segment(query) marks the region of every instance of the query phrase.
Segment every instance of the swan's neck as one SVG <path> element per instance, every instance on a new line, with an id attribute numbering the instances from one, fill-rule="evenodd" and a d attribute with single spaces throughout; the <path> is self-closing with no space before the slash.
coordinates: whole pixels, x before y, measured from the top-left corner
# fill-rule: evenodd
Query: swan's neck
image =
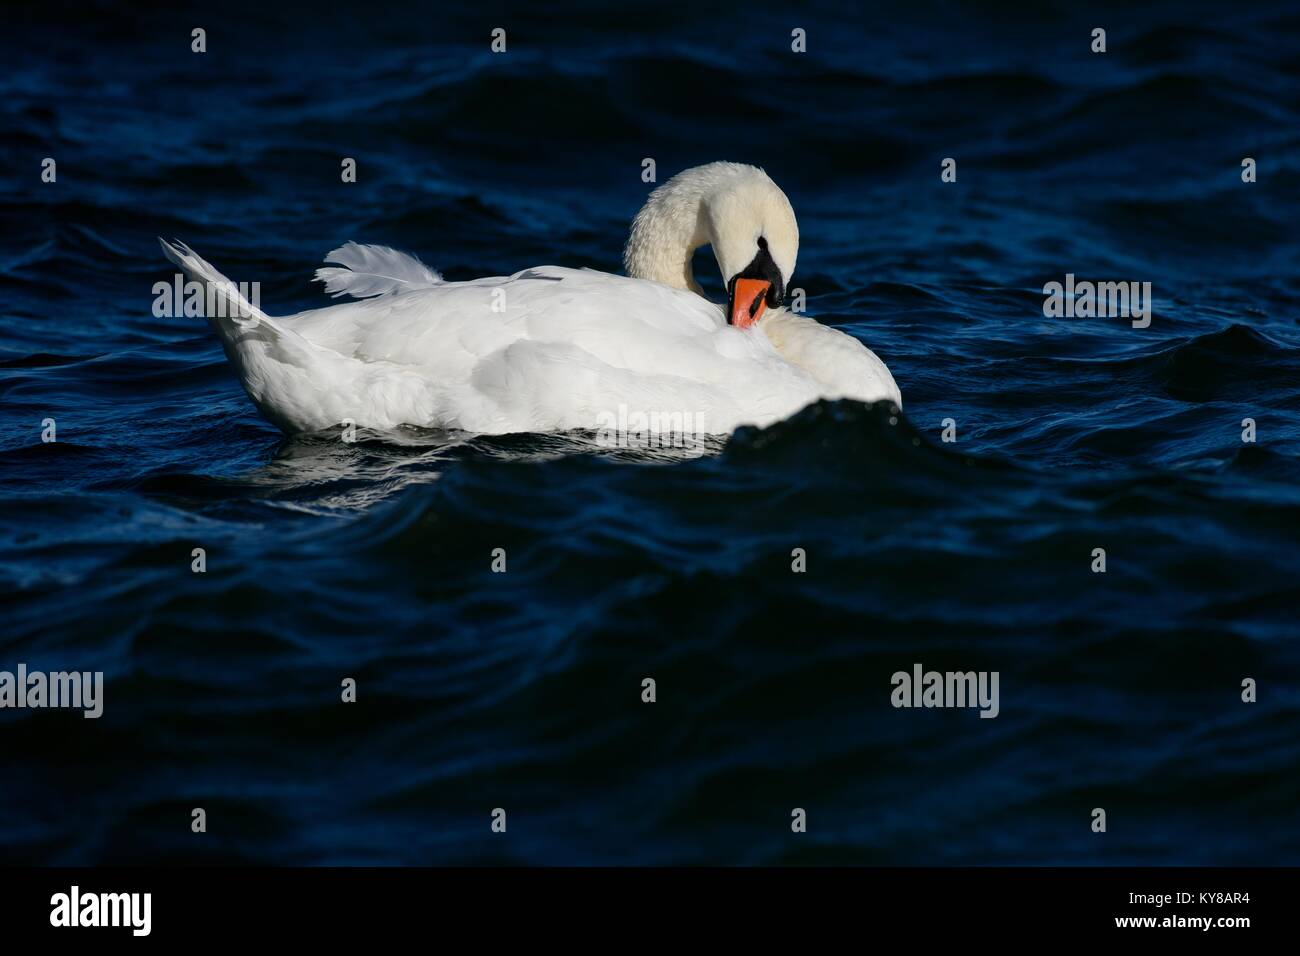
<path id="1" fill-rule="evenodd" d="M 701 197 L 689 190 L 669 188 L 674 184 L 670 183 L 653 194 L 635 218 L 624 252 L 624 263 L 626 274 L 633 277 L 647 279 L 703 295 L 703 291 L 693 277 L 692 258 L 696 249 L 711 242 Z"/>

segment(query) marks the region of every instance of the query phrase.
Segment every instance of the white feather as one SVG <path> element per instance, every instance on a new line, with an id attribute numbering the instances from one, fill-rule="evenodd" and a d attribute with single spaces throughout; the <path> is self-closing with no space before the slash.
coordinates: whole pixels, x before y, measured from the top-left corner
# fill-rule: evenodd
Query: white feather
<path id="1" fill-rule="evenodd" d="M 345 268 L 328 267 L 317 269 L 314 279 L 324 282 L 326 291 L 337 297 L 347 295 L 356 298 L 363 298 L 433 286 L 442 282 L 442 277 L 413 256 L 381 245 L 365 245 L 350 241 L 327 255 L 324 261 L 337 263 Z"/>

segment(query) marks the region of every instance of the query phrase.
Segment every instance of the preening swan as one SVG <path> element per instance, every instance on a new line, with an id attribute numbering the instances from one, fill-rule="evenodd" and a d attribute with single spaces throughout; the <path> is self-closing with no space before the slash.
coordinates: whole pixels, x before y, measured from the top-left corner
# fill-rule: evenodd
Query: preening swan
<path id="1" fill-rule="evenodd" d="M 348 244 L 331 252 L 316 276 L 330 293 L 355 300 L 273 319 L 249 303 L 231 282 L 183 243 L 161 242 L 166 256 L 207 291 L 207 316 L 250 397 L 264 416 L 287 433 L 313 431 L 347 422 L 381 431 L 409 424 L 493 434 L 600 428 L 623 408 L 646 415 L 689 415 L 702 431 L 724 434 L 743 424 L 765 425 L 786 417 L 819 398 L 902 401 L 886 364 L 855 338 L 782 308 L 798 253 L 798 226 L 786 194 L 758 167 L 718 162 L 683 171 L 655 190 L 634 220 L 624 254 L 625 276 L 546 265 L 507 276 L 449 283 L 411 256 L 380 246 Z M 705 244 L 712 248 L 728 293 L 726 310 L 706 300 L 692 273 L 692 253 Z"/>

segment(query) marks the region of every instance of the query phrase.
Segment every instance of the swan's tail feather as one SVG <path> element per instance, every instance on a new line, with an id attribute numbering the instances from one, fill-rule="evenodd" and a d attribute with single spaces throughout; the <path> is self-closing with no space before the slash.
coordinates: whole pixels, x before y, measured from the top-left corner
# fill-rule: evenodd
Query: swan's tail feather
<path id="1" fill-rule="evenodd" d="M 241 345 L 254 340 L 262 342 L 269 354 L 286 362 L 306 365 L 320 349 L 249 301 L 243 290 L 185 244 L 176 239 L 171 243 L 159 238 L 166 257 L 185 272 L 190 280 L 200 283 L 204 288 L 205 316 L 229 352 L 244 353 Z"/>
<path id="2" fill-rule="evenodd" d="M 190 280 L 200 283 L 204 287 L 205 315 L 219 331 L 223 320 L 228 320 L 237 327 L 246 328 L 265 321 L 274 327 L 274 321 L 250 301 L 243 291 L 185 244 L 177 239 L 170 243 L 160 237 L 159 241 L 167 258 L 183 271 Z"/>
<path id="3" fill-rule="evenodd" d="M 338 263 L 341 267 L 324 267 L 317 270 L 314 278 L 325 283 L 325 290 L 336 297 L 347 295 L 358 299 L 437 285 L 443 281 L 440 275 L 423 264 L 418 258 L 385 246 L 360 244 L 350 241 L 329 253 L 324 261 Z"/>
<path id="4" fill-rule="evenodd" d="M 245 389 L 264 416 L 288 433 L 321 428 L 344 420 L 351 391 L 355 383 L 358 363 L 313 343 L 294 330 L 263 312 L 233 283 L 183 243 L 160 240 L 165 255 L 193 281 L 201 284 L 205 292 L 205 315 L 220 340 Z"/>

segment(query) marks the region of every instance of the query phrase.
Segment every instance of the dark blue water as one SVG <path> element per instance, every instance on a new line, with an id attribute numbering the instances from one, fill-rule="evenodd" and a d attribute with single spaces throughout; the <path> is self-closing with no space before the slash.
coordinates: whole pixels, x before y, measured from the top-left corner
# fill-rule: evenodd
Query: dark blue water
<path id="1" fill-rule="evenodd" d="M 1300 863 L 1300 583 L 1300 337 L 1295 232 L 1300 216 L 1300 11 L 1282 4 L 1102 6 L 1058 2 L 864 11 L 855 3 L 767 12 L 752 4 L 415 7 L 236 5 L 197 9 L 31 6 L 8 17 L 0 52 L 0 666 L 105 671 L 105 715 L 0 710 L 0 860 L 43 863 L 218 861 L 293 863 Z M 797 275 L 812 314 L 861 338 L 890 365 L 906 411 L 827 403 L 686 460 L 598 450 L 587 436 L 332 435 L 285 438 L 258 417 L 202 320 L 154 318 L 152 284 L 171 277 L 154 237 L 180 236 L 235 280 L 258 281 L 271 315 L 327 303 L 309 277 L 326 252 L 349 239 L 406 248 L 454 280 L 550 263 L 616 270 L 647 156 L 667 175 L 718 158 L 762 164 L 791 197 L 803 234 Z M 892 708 L 890 675 L 912 668 L 998 671 L 1001 714 Z M 1044 318 L 1042 286 L 1065 277 L 1152 282 L 1151 327 L 1116 318 Z M 1108 28 L 1108 53 L 1088 51 L 1095 26 Z M 358 183 L 340 183 L 341 158 L 357 159 Z M 208 833 L 190 833 L 191 808 L 207 810 Z M 190 52 L 193 27 L 207 28 L 208 53 Z M 808 53 L 789 52 L 792 28 L 807 30 Z M 507 54 L 487 49 L 495 26 L 507 29 Z M 958 182 L 940 182 L 942 158 L 958 159 Z M 808 833 L 790 832 L 794 807 L 808 811 Z M 490 572 L 492 549 L 507 549 L 507 573 Z M 506 835 L 489 831 L 495 807 L 508 811 Z M 57 159 L 57 183 L 39 180 L 45 156 Z M 1242 183 L 1242 158 L 1258 161 L 1258 182 Z M 791 573 L 791 549 L 806 549 L 807 572 Z M 339 700 L 346 677 L 358 681 L 357 703 Z M 1258 702 L 1241 701 L 1243 679 L 1258 681 Z M 711 256 L 696 267 L 716 291 Z"/>

